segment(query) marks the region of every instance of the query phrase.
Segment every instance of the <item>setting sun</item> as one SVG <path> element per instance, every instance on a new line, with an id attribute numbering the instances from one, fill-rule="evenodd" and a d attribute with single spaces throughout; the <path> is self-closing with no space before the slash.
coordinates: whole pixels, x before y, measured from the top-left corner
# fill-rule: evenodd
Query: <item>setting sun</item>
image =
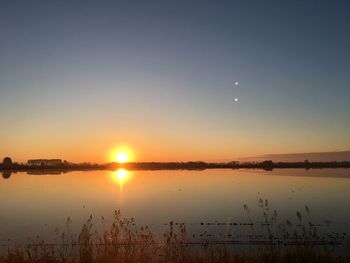
<path id="1" fill-rule="evenodd" d="M 129 159 L 128 154 L 125 152 L 118 152 L 116 156 L 116 161 L 119 163 L 124 163 L 128 161 Z"/>
<path id="2" fill-rule="evenodd" d="M 109 153 L 109 158 L 110 162 L 115 162 L 121 164 L 134 161 L 135 157 L 134 151 L 132 151 L 130 147 L 124 145 L 122 146 L 118 146 L 111 149 Z"/>

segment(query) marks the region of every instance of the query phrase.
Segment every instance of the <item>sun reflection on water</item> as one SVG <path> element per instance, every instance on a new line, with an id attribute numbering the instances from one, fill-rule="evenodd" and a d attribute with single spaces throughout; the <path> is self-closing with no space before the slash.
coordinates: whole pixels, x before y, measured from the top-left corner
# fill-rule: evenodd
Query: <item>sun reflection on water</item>
<path id="1" fill-rule="evenodd" d="M 116 171 L 113 172 L 113 180 L 118 183 L 121 189 L 123 188 L 124 183 L 128 181 L 131 177 L 131 172 L 125 169 L 121 168 Z"/>

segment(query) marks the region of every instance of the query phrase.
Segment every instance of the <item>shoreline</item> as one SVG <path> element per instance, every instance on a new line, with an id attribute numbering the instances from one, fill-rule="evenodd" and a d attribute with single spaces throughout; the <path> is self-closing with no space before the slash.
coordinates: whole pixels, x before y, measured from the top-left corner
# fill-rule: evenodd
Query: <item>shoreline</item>
<path id="1" fill-rule="evenodd" d="M 25 171 L 23 172 L 39 171 L 46 172 L 44 171 L 53 172 L 55 171 L 60 172 L 79 171 L 102 170 L 114 171 L 119 169 L 136 170 L 196 170 L 219 169 L 254 169 L 270 171 L 274 169 L 303 169 L 307 170 L 312 169 L 321 169 L 325 168 L 329 169 L 346 168 L 350 168 L 350 161 L 338 162 L 276 162 L 269 161 L 244 163 L 233 162 L 225 163 L 208 163 L 198 161 L 200 162 L 144 162 L 96 164 L 85 163 L 83 164 L 68 164 L 56 166 L 50 165 L 38 166 L 40 165 L 32 165 L 16 164 L 8 165 L 0 164 L 0 171 L 17 172 Z"/>

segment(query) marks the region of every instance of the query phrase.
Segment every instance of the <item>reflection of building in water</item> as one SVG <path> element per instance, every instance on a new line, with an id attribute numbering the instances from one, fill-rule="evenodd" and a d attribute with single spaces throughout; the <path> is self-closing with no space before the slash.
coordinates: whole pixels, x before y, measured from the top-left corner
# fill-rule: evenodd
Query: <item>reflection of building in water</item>
<path id="1" fill-rule="evenodd" d="M 59 166 L 63 164 L 62 160 L 60 159 L 34 159 L 32 160 L 28 160 L 27 163 L 28 165 L 33 166 Z"/>
<path id="2" fill-rule="evenodd" d="M 60 170 L 53 169 L 55 170 L 49 169 L 41 169 L 37 170 L 31 170 L 27 171 L 27 174 L 30 175 L 59 175 L 63 172 Z"/>

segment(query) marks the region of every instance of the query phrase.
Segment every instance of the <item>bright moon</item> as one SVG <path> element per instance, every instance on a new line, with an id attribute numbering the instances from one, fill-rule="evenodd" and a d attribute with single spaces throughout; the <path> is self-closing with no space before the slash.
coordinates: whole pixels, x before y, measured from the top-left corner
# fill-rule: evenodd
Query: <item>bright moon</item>
<path id="1" fill-rule="evenodd" d="M 128 161 L 128 154 L 125 152 L 118 152 L 116 156 L 116 161 L 119 163 L 124 163 Z"/>

